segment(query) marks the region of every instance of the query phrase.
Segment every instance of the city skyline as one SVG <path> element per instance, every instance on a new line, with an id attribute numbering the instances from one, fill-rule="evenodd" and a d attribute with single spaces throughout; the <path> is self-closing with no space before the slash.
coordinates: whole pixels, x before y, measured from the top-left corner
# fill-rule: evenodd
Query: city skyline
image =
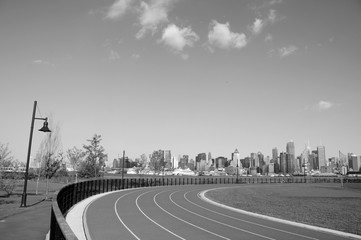
<path id="1" fill-rule="evenodd" d="M 60 128 L 63 152 L 75 146 L 81 148 L 95 133 L 102 136 L 102 144 L 110 160 L 122 155 L 124 149 L 129 157 L 135 158 L 158 149 L 170 149 L 175 155 L 186 154 L 193 158 L 199 153 L 212 152 L 213 157 L 228 156 L 237 148 L 241 157 L 259 151 L 271 157 L 274 146 L 281 152 L 285 151 L 287 142 L 294 140 L 296 155 L 300 154 L 308 142 L 312 150 L 325 145 L 326 158 L 338 156 L 338 152 L 361 154 L 358 136 L 361 132 L 360 118 L 361 56 L 360 2 L 355 0 L 344 1 L 332 0 L 272 0 L 268 1 L 174 0 L 165 1 L 155 0 L 112 0 L 99 2 L 95 0 L 61 1 L 31 0 L 24 2 L 5 0 L 0 3 L 0 28 L 3 34 L 0 39 L 1 105 L 0 143 L 8 144 L 13 156 L 23 163 L 26 159 L 33 102 L 38 101 L 37 117 L 49 117 L 49 129 Z M 36 120 L 31 156 L 35 156 L 44 134 L 36 131 L 43 123 Z"/>

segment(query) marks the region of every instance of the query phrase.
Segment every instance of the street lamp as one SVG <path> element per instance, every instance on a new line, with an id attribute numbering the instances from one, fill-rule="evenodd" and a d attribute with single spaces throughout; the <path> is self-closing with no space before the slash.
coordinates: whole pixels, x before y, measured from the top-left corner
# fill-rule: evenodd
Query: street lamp
<path id="1" fill-rule="evenodd" d="M 238 161 L 237 159 L 236 173 L 237 175 L 236 183 L 238 184 L 239 178 L 239 171 L 238 167 L 239 169 Z"/>
<path id="2" fill-rule="evenodd" d="M 32 140 L 34 124 L 34 121 L 37 120 L 42 120 L 44 121 L 43 126 L 39 131 L 46 132 L 51 132 L 51 131 L 48 127 L 48 125 L 47 118 L 36 118 L 35 116 L 37 104 L 37 101 L 34 101 L 33 111 L 31 124 L 29 141 L 27 158 L 25 174 L 24 183 L 24 187 L 22 196 L 21 205 L 20 207 L 26 207 L 27 191 L 27 186 L 29 167 L 30 159 Z"/>
<path id="3" fill-rule="evenodd" d="M 122 166 L 122 189 L 124 189 L 124 164 L 125 152 L 123 149 L 123 153 Z"/>

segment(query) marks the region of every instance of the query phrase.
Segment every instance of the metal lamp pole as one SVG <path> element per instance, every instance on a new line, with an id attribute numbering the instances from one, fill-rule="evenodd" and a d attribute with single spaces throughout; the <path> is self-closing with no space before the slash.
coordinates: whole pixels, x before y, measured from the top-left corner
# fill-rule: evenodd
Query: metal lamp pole
<path id="1" fill-rule="evenodd" d="M 123 153 L 122 166 L 122 189 L 124 189 L 124 164 L 125 152 L 123 149 Z"/>
<path id="2" fill-rule="evenodd" d="M 238 167 L 239 169 L 238 161 L 237 159 L 237 164 L 236 169 L 237 173 L 236 171 L 237 177 L 236 183 L 240 182 L 239 181 L 239 171 Z"/>
<path id="3" fill-rule="evenodd" d="M 26 207 L 27 193 L 27 188 L 28 176 L 30 159 L 32 142 L 33 133 L 34 123 L 35 120 L 41 120 L 45 121 L 43 126 L 39 131 L 47 132 L 51 132 L 49 128 L 48 127 L 47 118 L 36 118 L 35 115 L 36 111 L 37 101 L 34 101 L 33 111 L 31 124 L 29 141 L 27 158 L 25 174 L 24 181 L 24 187 L 22 196 L 21 205 L 20 207 Z"/>

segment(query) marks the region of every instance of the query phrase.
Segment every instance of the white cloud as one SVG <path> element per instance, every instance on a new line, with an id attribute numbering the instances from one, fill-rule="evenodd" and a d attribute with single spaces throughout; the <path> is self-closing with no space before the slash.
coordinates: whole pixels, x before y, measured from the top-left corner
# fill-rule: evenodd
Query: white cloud
<path id="1" fill-rule="evenodd" d="M 108 54 L 108 59 L 111 61 L 119 60 L 120 58 L 120 54 L 116 51 L 112 49 L 109 49 Z"/>
<path id="2" fill-rule="evenodd" d="M 289 46 L 280 48 L 279 50 L 278 48 L 278 52 L 280 56 L 281 57 L 285 57 L 293 54 L 299 49 L 296 46 L 292 45 Z"/>
<path id="3" fill-rule="evenodd" d="M 132 1 L 133 0 L 116 0 L 109 8 L 106 14 L 105 18 L 111 19 L 115 19 L 119 18 L 124 15 L 127 9 L 129 8 Z"/>
<path id="4" fill-rule="evenodd" d="M 279 4 L 283 2 L 283 0 L 271 0 L 269 3 L 269 5 Z"/>
<path id="5" fill-rule="evenodd" d="M 137 60 L 140 58 L 140 55 L 136 53 L 135 53 L 131 55 L 132 59 Z"/>
<path id="6" fill-rule="evenodd" d="M 160 24 L 169 22 L 168 21 L 168 14 L 169 12 L 172 8 L 175 1 L 176 0 L 152 0 L 149 4 L 143 1 L 140 6 L 139 11 L 140 12 L 139 21 L 141 28 L 136 35 L 136 38 L 139 39 L 143 38 L 147 31 L 151 31 L 153 35 L 154 34 Z"/>
<path id="7" fill-rule="evenodd" d="M 228 22 L 224 24 L 220 23 L 216 22 L 218 21 L 213 20 L 211 24 L 210 23 L 211 28 L 208 34 L 208 40 L 209 44 L 217 47 L 225 49 L 232 48 L 240 49 L 246 46 L 247 45 L 247 41 L 246 36 L 244 33 L 235 33 L 230 31 L 230 27 Z"/>
<path id="8" fill-rule="evenodd" d="M 249 29 L 253 32 L 251 33 L 256 34 L 260 33 L 266 23 L 264 20 L 257 18 L 256 18 L 252 26 L 249 26 Z"/>
<path id="9" fill-rule="evenodd" d="M 55 64 L 51 63 L 50 62 L 39 59 L 35 60 L 33 60 L 32 63 L 35 64 L 49 66 L 51 67 L 55 67 Z"/>
<path id="10" fill-rule="evenodd" d="M 321 102 L 320 100 L 317 104 L 317 109 L 320 110 L 327 110 L 333 107 L 334 105 L 333 103 L 326 101 L 321 100 Z"/>
<path id="11" fill-rule="evenodd" d="M 198 35 L 193 31 L 192 31 L 191 27 L 180 28 L 173 24 L 169 24 L 163 31 L 162 37 L 160 41 L 172 49 L 175 53 L 179 54 L 183 57 L 181 58 L 187 59 L 189 55 L 182 53 L 185 47 L 192 47 L 196 41 L 200 40 L 199 39 Z"/>
<path id="12" fill-rule="evenodd" d="M 272 35 L 268 33 L 264 40 L 266 42 L 272 41 L 273 39 Z"/>

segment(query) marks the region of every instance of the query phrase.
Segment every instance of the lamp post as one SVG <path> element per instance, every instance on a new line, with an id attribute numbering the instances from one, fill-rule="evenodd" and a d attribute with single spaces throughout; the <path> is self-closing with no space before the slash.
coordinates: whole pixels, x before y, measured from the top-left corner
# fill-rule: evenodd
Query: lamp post
<path id="1" fill-rule="evenodd" d="M 237 159 L 236 173 L 237 175 L 236 183 L 238 184 L 239 178 L 239 171 L 238 167 L 239 169 L 238 161 Z"/>
<path id="2" fill-rule="evenodd" d="M 124 164 L 125 152 L 123 149 L 122 167 L 122 189 L 124 189 Z"/>
<path id="3" fill-rule="evenodd" d="M 29 141 L 27 158 L 25 174 L 24 183 L 24 187 L 22 196 L 21 205 L 20 207 L 26 207 L 27 193 L 27 186 L 29 167 L 31 151 L 32 139 L 33 134 L 34 122 L 36 120 L 42 120 L 44 121 L 43 126 L 39 131 L 46 132 L 51 132 L 51 131 L 48 127 L 48 125 L 47 118 L 36 118 L 35 116 L 37 104 L 37 101 L 34 101 L 33 111 L 31 124 Z"/>

